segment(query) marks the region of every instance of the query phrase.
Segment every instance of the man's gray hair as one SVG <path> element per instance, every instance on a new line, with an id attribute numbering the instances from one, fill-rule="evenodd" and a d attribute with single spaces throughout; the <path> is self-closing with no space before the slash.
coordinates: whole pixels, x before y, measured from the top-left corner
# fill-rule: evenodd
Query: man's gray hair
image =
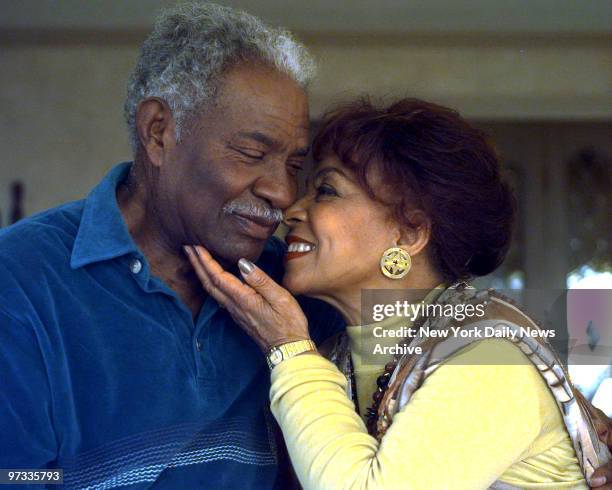
<path id="1" fill-rule="evenodd" d="M 254 16 L 231 8 L 210 3 L 193 3 L 182 5 L 166 11 L 157 19 L 152 33 L 143 44 L 140 56 L 128 83 L 124 112 L 129 129 L 132 148 L 135 153 L 140 145 L 135 121 L 138 103 L 145 98 L 155 96 L 163 99 L 170 105 L 176 124 L 176 136 L 179 141 L 188 119 L 214 99 L 218 82 L 225 70 L 237 62 L 243 61 L 263 62 L 288 75 L 305 89 L 314 74 L 315 64 L 306 48 L 295 40 L 289 32 L 268 26 Z"/>

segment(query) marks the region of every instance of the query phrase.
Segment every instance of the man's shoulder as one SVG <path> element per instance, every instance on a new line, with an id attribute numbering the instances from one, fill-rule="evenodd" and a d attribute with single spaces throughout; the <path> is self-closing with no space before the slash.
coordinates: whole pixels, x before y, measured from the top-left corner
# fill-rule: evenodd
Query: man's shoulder
<path id="1" fill-rule="evenodd" d="M 26 268 L 32 273 L 43 264 L 64 258 L 69 259 L 78 230 L 84 202 L 80 200 L 67 203 L 36 214 L 0 230 L 0 261 L 6 270 L 13 272 Z"/>
<path id="2" fill-rule="evenodd" d="M 55 234 L 60 233 L 64 234 L 73 230 L 73 236 L 76 235 L 85 200 L 81 200 L 73 201 L 45 210 L 23 219 L 14 224 L 0 230 L 0 245 L 4 245 L 14 240 L 18 240 L 31 234 L 44 235 Z"/>

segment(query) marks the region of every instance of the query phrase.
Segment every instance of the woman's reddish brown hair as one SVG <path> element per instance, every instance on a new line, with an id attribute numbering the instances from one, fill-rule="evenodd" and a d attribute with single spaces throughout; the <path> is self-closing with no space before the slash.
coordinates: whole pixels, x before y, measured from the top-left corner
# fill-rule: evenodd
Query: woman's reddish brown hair
<path id="1" fill-rule="evenodd" d="M 453 280 L 488 274 L 502 263 L 510 245 L 516 205 L 512 191 L 502 179 L 497 154 L 482 131 L 472 126 L 454 110 L 417 99 L 402 99 L 386 107 L 377 107 L 368 99 L 362 98 L 328 112 L 313 144 L 313 155 L 316 162 L 331 154 L 337 156 L 344 165 L 353 171 L 370 196 L 393 207 L 395 217 L 407 226 L 413 226 L 409 218 L 411 210 L 419 209 L 425 212 L 431 221 L 430 251 L 440 272 L 449 280 Z M 373 170 L 382 180 L 386 186 L 373 188 L 371 179 Z"/>

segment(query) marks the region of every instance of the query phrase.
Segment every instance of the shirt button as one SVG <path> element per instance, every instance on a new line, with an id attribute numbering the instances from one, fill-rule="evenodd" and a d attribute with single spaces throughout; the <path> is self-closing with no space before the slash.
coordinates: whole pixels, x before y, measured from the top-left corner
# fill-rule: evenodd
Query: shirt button
<path id="1" fill-rule="evenodd" d="M 142 269 L 142 262 L 138 259 L 133 259 L 130 264 L 129 267 L 130 267 L 130 271 L 134 274 L 138 274 Z"/>
<path id="2" fill-rule="evenodd" d="M 200 341 L 198 341 L 200 340 L 196 341 L 196 347 L 198 351 L 202 351 L 202 345 Z"/>

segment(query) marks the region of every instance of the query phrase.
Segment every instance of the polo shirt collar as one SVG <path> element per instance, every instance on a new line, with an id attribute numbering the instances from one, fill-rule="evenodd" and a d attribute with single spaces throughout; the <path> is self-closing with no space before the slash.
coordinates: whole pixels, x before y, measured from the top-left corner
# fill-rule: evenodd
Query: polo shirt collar
<path id="1" fill-rule="evenodd" d="M 116 195 L 117 186 L 126 179 L 132 164 L 130 161 L 115 166 L 91 192 L 86 199 L 79 227 L 71 256 L 70 264 L 72 269 L 76 269 L 92 263 L 108 260 L 139 251 L 129 232 L 118 205 Z"/>

